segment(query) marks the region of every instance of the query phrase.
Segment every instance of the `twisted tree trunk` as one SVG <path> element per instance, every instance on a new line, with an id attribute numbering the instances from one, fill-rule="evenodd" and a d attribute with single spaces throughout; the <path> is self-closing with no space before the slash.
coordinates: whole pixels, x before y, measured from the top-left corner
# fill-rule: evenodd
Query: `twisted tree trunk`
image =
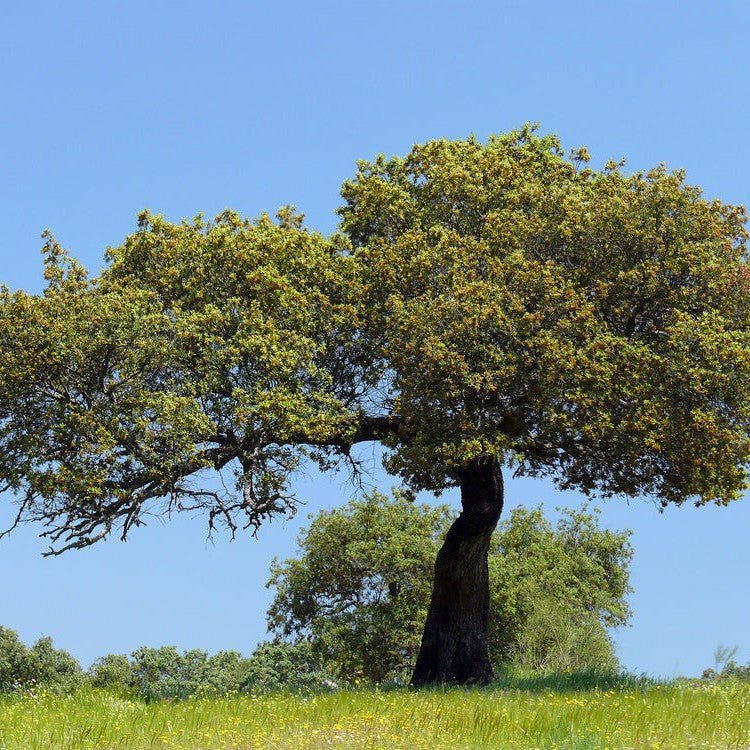
<path id="1" fill-rule="evenodd" d="M 495 458 L 481 457 L 460 471 L 459 475 L 462 511 L 449 530 L 435 562 L 433 590 L 420 650 L 411 682 L 414 686 L 445 683 L 466 684 L 487 684 L 494 677 L 488 654 L 489 587 L 487 558 L 491 536 L 498 522 L 503 504 L 503 481 L 499 462 Z"/>

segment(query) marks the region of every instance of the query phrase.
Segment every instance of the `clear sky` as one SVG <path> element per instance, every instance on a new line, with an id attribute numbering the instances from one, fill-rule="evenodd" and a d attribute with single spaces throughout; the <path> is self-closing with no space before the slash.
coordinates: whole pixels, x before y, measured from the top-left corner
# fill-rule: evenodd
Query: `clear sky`
<path id="1" fill-rule="evenodd" d="M 588 146 L 596 163 L 625 156 L 633 170 L 658 164 L 681 168 L 710 196 L 741 204 L 750 201 L 750 141 L 747 131 L 750 5 L 745 2 L 615 2 L 329 2 L 68 2 L 5 3 L 0 31 L 0 168 L 0 282 L 30 290 L 41 289 L 40 232 L 47 227 L 90 269 L 99 269 L 104 250 L 135 229 L 135 216 L 145 206 L 173 220 L 232 207 L 252 217 L 291 202 L 306 214 L 309 225 L 326 232 L 335 228 L 340 183 L 353 173 L 356 159 L 405 152 L 414 143 L 437 137 L 487 136 L 532 121 L 561 136 L 565 147 Z M 185 517 L 152 522 L 124 544 L 115 540 L 58 558 L 41 559 L 42 544 L 31 526 L 0 542 L 0 624 L 17 630 L 27 642 L 45 633 L 85 663 L 106 652 L 127 652 L 142 644 L 249 651 L 265 635 L 265 611 L 271 594 L 264 588 L 271 557 L 290 555 L 305 514 L 340 502 L 353 492 L 343 477 L 308 476 L 296 484 L 307 505 L 294 520 L 272 524 L 256 538 L 207 542 L 205 520 Z M 745 499 L 728 508 L 680 508 L 659 514 L 649 499 L 600 502 L 606 526 L 633 529 L 633 625 L 616 633 L 619 657 L 628 669 L 659 675 L 700 674 L 719 644 L 740 646 L 740 660 L 750 660 L 750 600 L 748 596 L 750 503 Z M 550 508 L 582 500 L 543 482 L 509 481 L 507 506 L 543 502 Z M 373 455 L 373 484 L 391 485 Z M 11 518 L 11 497 L 0 498 L 0 521 Z"/>

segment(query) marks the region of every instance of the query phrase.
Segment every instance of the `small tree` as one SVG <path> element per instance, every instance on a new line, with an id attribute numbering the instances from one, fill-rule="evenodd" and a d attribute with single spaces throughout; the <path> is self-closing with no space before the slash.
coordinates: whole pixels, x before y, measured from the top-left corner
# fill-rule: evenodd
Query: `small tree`
<path id="1" fill-rule="evenodd" d="M 328 678 L 319 661 L 307 642 L 301 641 L 296 643 L 276 642 L 264 642 L 259 644 L 248 661 L 245 676 L 239 689 L 246 692 L 286 690 L 295 692 L 323 688 L 333 684 Z"/>
<path id="2" fill-rule="evenodd" d="M 14 630 L 0 626 L 0 691 L 9 690 L 36 682 L 39 676 L 38 664 L 32 653 L 22 642 Z"/>
<path id="3" fill-rule="evenodd" d="M 77 660 L 64 650 L 55 648 L 51 637 L 41 637 L 30 647 L 24 646 L 15 631 L 0 626 L 0 691 L 23 687 L 38 686 L 65 690 L 77 688 L 83 682 L 83 672 Z"/>
<path id="4" fill-rule="evenodd" d="M 171 699 L 181 699 L 197 694 L 222 694 L 239 690 L 248 675 L 249 660 L 235 651 L 222 651 L 210 656 L 206 652 L 197 649 L 187 650 L 181 653 L 173 646 L 164 646 L 159 648 L 139 647 L 131 655 L 129 680 L 139 695 L 146 700 Z M 108 662 L 105 666 L 109 668 L 103 676 L 109 676 L 112 667 L 124 667 L 119 660 Z"/>
<path id="5" fill-rule="evenodd" d="M 268 615 L 270 628 L 279 636 L 309 639 L 314 650 L 323 663 L 332 664 L 338 677 L 347 680 L 363 679 L 377 684 L 413 668 L 429 599 L 434 558 L 441 539 L 453 516 L 446 506 L 434 507 L 413 504 L 403 492 L 397 490 L 391 499 L 378 492 L 369 493 L 342 508 L 319 513 L 298 538 L 300 554 L 281 563 L 274 561 L 268 585 L 277 590 Z"/>
<path id="6" fill-rule="evenodd" d="M 84 676 L 82 668 L 76 659 L 65 650 L 55 648 L 51 637 L 47 636 L 39 639 L 32 645 L 31 650 L 38 666 L 38 681 L 42 684 L 64 688 L 75 688 L 81 684 Z"/>
<path id="7" fill-rule="evenodd" d="M 91 665 L 88 671 L 89 680 L 93 686 L 124 694 L 130 692 L 135 686 L 132 664 L 126 654 L 108 654 L 96 659 Z"/>
<path id="8" fill-rule="evenodd" d="M 112 654 L 96 659 L 89 671 L 89 678 L 92 685 L 125 694 L 134 693 L 145 700 L 180 699 L 196 695 L 221 695 L 241 691 L 302 690 L 324 686 L 326 677 L 315 660 L 308 644 L 262 643 L 255 650 L 252 656 L 247 658 L 234 651 L 221 651 L 212 655 L 198 650 L 191 650 L 181 653 L 171 646 L 155 648 L 141 647 L 130 655 Z"/>
<path id="9" fill-rule="evenodd" d="M 537 590 L 526 620 L 521 622 L 509 652 L 509 660 L 523 668 L 539 672 L 571 672 L 592 671 L 614 673 L 619 667 L 612 640 L 605 628 L 593 612 L 559 601 L 545 593 Z"/>
<path id="10" fill-rule="evenodd" d="M 489 558 L 490 584 L 490 651 L 495 661 L 517 662 L 535 669 L 553 668 L 558 670 L 585 669 L 611 669 L 617 665 L 607 628 L 626 624 L 631 614 L 626 598 L 629 591 L 629 565 L 632 555 L 628 531 L 618 532 L 602 529 L 598 526 L 599 510 L 586 508 L 563 510 L 555 527 L 544 516 L 540 507 L 529 509 L 515 508 L 493 537 Z"/>
<path id="11" fill-rule="evenodd" d="M 344 680 L 361 679 L 375 683 L 408 677 L 416 662 L 423 620 L 429 604 L 434 557 L 444 534 L 456 515 L 446 506 L 418 505 L 399 489 L 389 498 L 375 491 L 336 509 L 319 513 L 298 537 L 299 555 L 273 564 L 269 584 L 277 590 L 269 612 L 269 626 L 279 637 L 307 641 L 318 658 Z M 564 512 L 555 528 L 544 517 L 540 507 L 528 510 L 518 508 L 499 527 L 490 546 L 490 654 L 493 662 L 517 663 L 537 669 L 609 669 L 617 664 L 606 627 L 627 622 L 628 565 L 632 555 L 627 532 L 610 532 L 597 527 L 597 514 L 586 509 Z"/>

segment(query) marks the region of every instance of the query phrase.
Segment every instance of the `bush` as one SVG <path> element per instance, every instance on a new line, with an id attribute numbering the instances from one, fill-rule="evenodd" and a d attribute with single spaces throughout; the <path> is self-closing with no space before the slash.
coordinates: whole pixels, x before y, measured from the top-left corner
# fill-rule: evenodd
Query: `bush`
<path id="1" fill-rule="evenodd" d="M 592 612 L 583 612 L 567 603 L 562 603 L 542 593 L 537 593 L 531 611 L 516 636 L 516 640 L 510 651 L 508 661 L 523 668 L 538 672 L 572 673 L 583 672 L 610 673 L 619 670 L 619 665 L 614 655 L 614 645 L 605 628 Z"/>
<path id="2" fill-rule="evenodd" d="M 36 660 L 38 672 L 37 681 L 42 685 L 49 687 L 58 687 L 64 689 L 74 689 L 82 684 L 84 680 L 84 673 L 78 661 L 65 650 L 54 648 L 52 639 L 48 637 L 42 637 L 33 644 L 31 651 Z"/>
<path id="3" fill-rule="evenodd" d="M 34 683 L 38 675 L 38 670 L 33 654 L 20 640 L 15 631 L 0 626 L 0 690 L 6 691 Z"/>
<path id="4" fill-rule="evenodd" d="M 325 674 L 309 643 L 303 642 L 291 643 L 276 641 L 278 642 L 264 642 L 258 645 L 248 662 L 248 669 L 240 690 L 249 692 L 285 690 L 296 692 L 336 686 Z"/>
<path id="5" fill-rule="evenodd" d="M 108 654 L 94 661 L 88 671 L 89 681 L 93 686 L 109 690 L 113 692 L 125 694 L 133 690 L 135 682 L 131 662 L 126 654 Z"/>
<path id="6" fill-rule="evenodd" d="M 172 645 L 158 648 L 142 647 L 133 652 L 131 665 L 131 684 L 139 696 L 148 701 L 164 699 L 181 699 L 198 694 L 217 695 L 239 690 L 245 681 L 248 670 L 248 661 L 237 652 L 223 651 L 209 657 L 206 652 L 199 650 L 188 650 L 181 654 Z"/>
<path id="7" fill-rule="evenodd" d="M 71 690 L 83 684 L 84 675 L 79 663 L 66 651 L 54 648 L 51 637 L 43 637 L 36 641 L 31 648 L 26 647 L 20 640 L 16 632 L 7 628 L 0 627 L 0 690 L 4 691 L 35 686 L 39 686 L 62 690 Z"/>
<path id="8" fill-rule="evenodd" d="M 631 614 L 625 597 L 629 592 L 629 566 L 632 555 L 628 531 L 610 531 L 599 528 L 599 511 L 587 507 L 563 510 L 555 526 L 544 516 L 541 505 L 530 509 L 516 508 L 500 524 L 493 540 L 489 556 L 490 580 L 490 654 L 495 663 L 515 663 L 539 669 L 574 670 L 609 670 L 618 666 L 607 628 L 626 624 Z"/>
<path id="9" fill-rule="evenodd" d="M 268 586 L 276 587 L 276 595 L 268 613 L 269 629 L 282 639 L 308 641 L 317 660 L 331 671 L 337 681 L 379 683 L 407 675 L 413 666 L 429 601 L 434 560 L 439 543 L 451 521 L 451 512 L 446 506 L 434 507 L 412 503 L 407 494 L 396 491 L 391 499 L 375 491 L 342 507 L 316 515 L 298 539 L 300 555 L 281 562 L 274 561 Z"/>
<path id="10" fill-rule="evenodd" d="M 709 668 L 705 670 L 702 675 L 702 679 L 717 680 L 736 679 L 744 681 L 750 681 L 750 663 L 744 666 L 738 664 L 735 660 L 739 648 L 738 646 L 730 647 L 718 646 L 714 653 L 714 658 L 715 668 Z"/>
<path id="11" fill-rule="evenodd" d="M 203 676 L 203 682 L 200 688 L 202 692 L 208 692 L 214 694 L 224 694 L 241 690 L 252 667 L 252 660 L 245 657 L 235 651 L 220 651 L 206 660 Z"/>
<path id="12" fill-rule="evenodd" d="M 184 699 L 196 695 L 220 695 L 240 691 L 307 690 L 326 687 L 326 679 L 314 657 L 308 644 L 261 643 L 249 659 L 234 651 L 222 651 L 210 656 L 205 651 L 191 650 L 180 653 L 173 645 L 156 648 L 142 647 L 133 652 L 130 658 L 124 655 L 111 654 L 94 661 L 89 671 L 89 679 L 94 686 L 125 694 L 133 694 L 147 701 Z"/>

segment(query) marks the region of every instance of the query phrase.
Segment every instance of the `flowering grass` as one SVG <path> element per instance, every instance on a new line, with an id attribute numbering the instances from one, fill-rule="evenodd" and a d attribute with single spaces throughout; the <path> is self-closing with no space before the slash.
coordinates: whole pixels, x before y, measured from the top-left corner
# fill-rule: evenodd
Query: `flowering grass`
<path id="1" fill-rule="evenodd" d="M 341 691 L 304 697 L 282 694 L 259 696 L 237 695 L 220 698 L 196 698 L 174 703 L 146 703 L 118 698 L 106 692 L 87 690 L 68 696 L 40 693 L 36 695 L 7 695 L 0 697 L 0 750 L 77 750 L 84 747 L 111 750 L 179 749 L 184 750 L 248 750 L 255 748 L 310 750 L 321 748 L 467 750 L 495 748 L 518 750 L 537 748 L 568 750 L 707 748 L 750 748 L 750 683 L 728 682 L 718 683 L 676 683 L 665 685 L 624 685 L 577 690 L 566 684 L 552 689 L 533 682 L 524 689 L 503 686 L 480 690 L 450 689 L 443 690 Z"/>

